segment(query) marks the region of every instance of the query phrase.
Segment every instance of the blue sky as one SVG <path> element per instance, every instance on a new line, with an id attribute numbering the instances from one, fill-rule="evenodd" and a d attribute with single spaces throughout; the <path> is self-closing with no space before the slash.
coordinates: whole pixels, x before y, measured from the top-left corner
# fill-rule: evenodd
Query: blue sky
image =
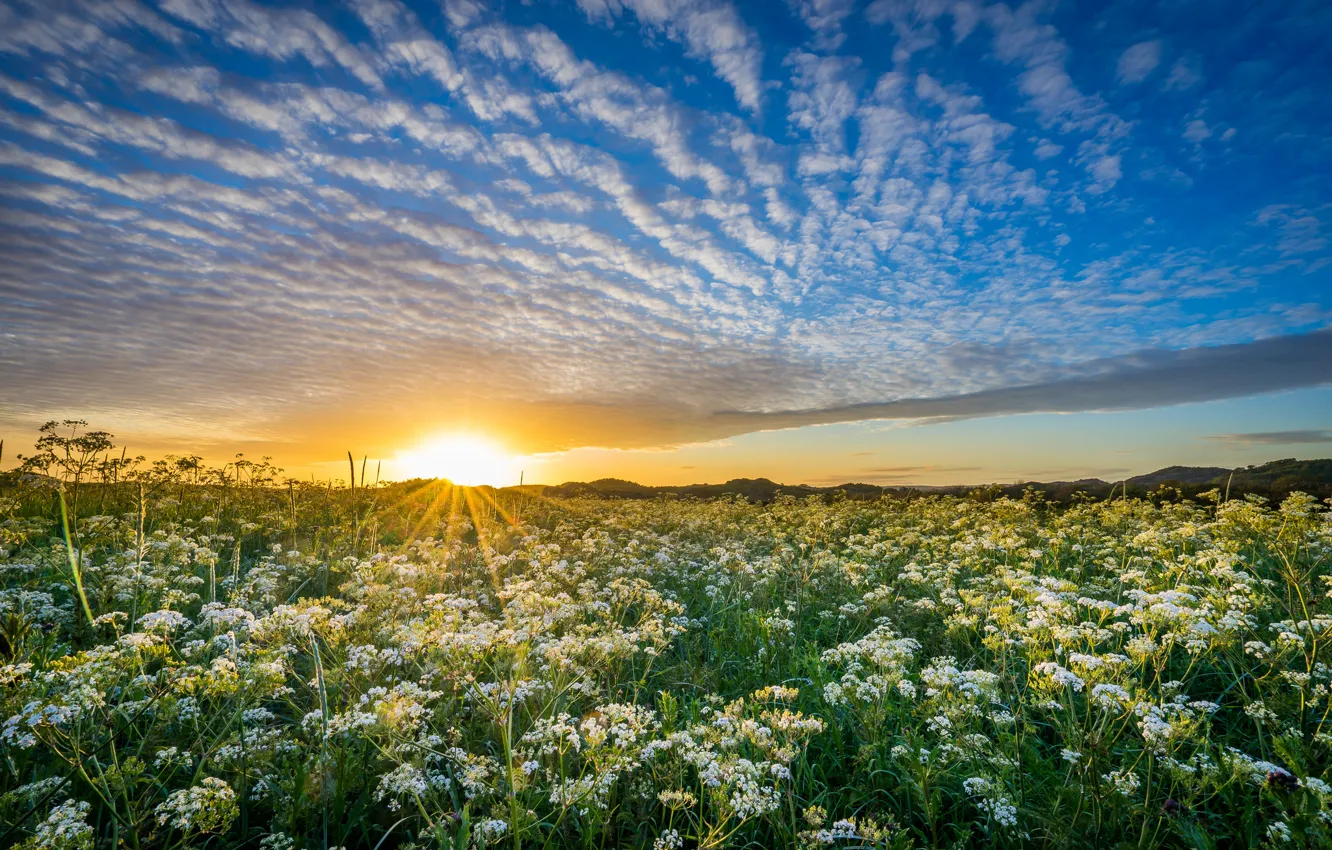
<path id="1" fill-rule="evenodd" d="M 349 443 L 383 455 L 435 433 L 461 429 L 492 434 L 516 452 L 542 455 L 553 477 L 631 472 L 662 482 L 741 475 L 931 481 L 1038 477 L 1042 470 L 1141 471 L 1158 459 L 1224 463 L 1327 452 L 1332 372 L 1332 104 L 1332 8 L 1322 3 L 1053 3 L 636 0 L 404 3 L 393 0 L 276 4 L 199 0 L 0 4 L 0 428 L 16 437 L 49 417 L 80 416 L 150 449 L 267 452 L 297 467 L 333 458 Z M 1134 448 L 1106 449 L 1107 428 Z M 1045 456 L 1022 449 L 1036 432 Z"/>

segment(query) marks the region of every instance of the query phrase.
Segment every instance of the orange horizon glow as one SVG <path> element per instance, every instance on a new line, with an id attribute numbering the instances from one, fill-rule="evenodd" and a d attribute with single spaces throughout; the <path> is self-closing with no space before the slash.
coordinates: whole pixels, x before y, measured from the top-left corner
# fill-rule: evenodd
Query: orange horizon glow
<path id="1" fill-rule="evenodd" d="M 339 481 L 346 479 L 348 450 L 367 473 L 367 483 L 442 477 L 460 485 L 550 485 L 615 477 L 650 486 L 722 483 L 735 478 L 767 478 L 781 484 L 827 486 L 846 484 L 960 486 L 1089 478 L 1115 481 L 1174 465 L 1236 467 L 1286 457 L 1327 457 L 1326 443 L 1298 445 L 1266 439 L 1323 433 L 1332 392 L 1329 388 L 1263 396 L 1261 408 L 1244 399 L 1205 402 L 1136 411 L 1066 414 L 1030 414 L 931 422 L 866 421 L 758 431 L 705 442 L 647 443 L 637 431 L 622 439 L 575 441 L 562 420 L 536 416 L 533 411 L 474 409 L 453 417 L 422 407 L 353 419 L 326 417 L 258 424 L 239 422 L 208 429 L 207 423 L 162 421 L 94 413 L 87 416 L 88 428 L 111 431 L 116 447 L 152 461 L 169 455 L 199 455 L 209 467 L 227 464 L 241 451 L 251 462 L 267 457 L 286 475 L 300 480 Z M 40 423 L 0 413 L 0 435 L 5 449 L 0 468 L 10 470 L 33 443 Z"/>
<path id="2" fill-rule="evenodd" d="M 440 435 L 424 441 L 413 449 L 401 452 L 386 462 L 391 479 L 438 478 L 446 479 L 455 484 L 471 487 L 485 485 L 500 487 L 519 483 L 521 474 L 520 459 L 496 441 L 485 436 L 463 432 Z"/>

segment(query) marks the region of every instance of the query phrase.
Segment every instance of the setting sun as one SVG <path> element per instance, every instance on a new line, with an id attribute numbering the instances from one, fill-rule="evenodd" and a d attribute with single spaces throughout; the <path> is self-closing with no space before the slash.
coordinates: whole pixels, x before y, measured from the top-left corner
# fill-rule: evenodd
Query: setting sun
<path id="1" fill-rule="evenodd" d="M 445 478 L 456 484 L 467 486 L 491 485 L 502 486 L 518 483 L 517 459 L 492 440 L 477 435 L 453 434 L 432 440 L 411 451 L 401 454 L 392 463 L 404 477 Z"/>

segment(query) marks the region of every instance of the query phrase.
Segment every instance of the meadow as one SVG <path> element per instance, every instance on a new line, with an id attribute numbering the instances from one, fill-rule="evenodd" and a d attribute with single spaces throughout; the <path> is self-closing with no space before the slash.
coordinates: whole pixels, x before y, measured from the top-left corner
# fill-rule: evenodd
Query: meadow
<path id="1" fill-rule="evenodd" d="M 35 848 L 595 848 L 1314 847 L 1332 844 L 1331 724 L 1332 522 L 1327 505 L 1297 493 L 1277 505 L 1212 491 L 1192 500 L 1118 498 L 1056 505 L 1039 498 L 975 497 L 660 500 L 556 499 L 528 489 L 456 488 L 441 480 L 383 484 L 354 461 L 343 483 L 289 482 L 270 463 L 238 460 L 214 469 L 189 456 L 147 464 L 119 454 L 108 437 L 51 428 L 25 468 L 0 482 L 0 844 Z"/>

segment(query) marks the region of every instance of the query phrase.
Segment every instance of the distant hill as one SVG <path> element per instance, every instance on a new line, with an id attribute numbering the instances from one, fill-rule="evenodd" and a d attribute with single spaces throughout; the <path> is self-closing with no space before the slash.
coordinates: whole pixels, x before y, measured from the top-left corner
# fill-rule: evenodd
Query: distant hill
<path id="1" fill-rule="evenodd" d="M 1279 488 L 1300 489 L 1300 485 L 1315 486 L 1332 482 L 1332 459 L 1300 460 L 1291 458 L 1278 460 L 1257 466 L 1250 466 L 1234 470 L 1234 480 L 1231 487 L 1238 485 L 1243 487 L 1264 485 Z M 1216 483 L 1221 483 L 1219 476 Z"/>
<path id="2" fill-rule="evenodd" d="M 1233 489 L 1250 490 L 1273 489 L 1289 491 L 1302 489 L 1315 490 L 1332 484 L 1332 459 L 1300 460 L 1291 458 L 1272 461 L 1259 465 L 1235 468 L 1173 466 L 1126 480 L 1129 485 L 1148 487 L 1166 483 L 1208 485 L 1222 487 L 1228 485 Z"/>
<path id="3" fill-rule="evenodd" d="M 1152 472 L 1127 479 L 1126 484 L 1147 487 L 1167 482 L 1190 484 L 1200 484 L 1207 483 L 1219 477 L 1228 476 L 1231 470 L 1226 468 L 1214 467 L 1203 467 L 1171 466 Z"/>
<path id="4" fill-rule="evenodd" d="M 911 485 L 889 486 L 850 482 L 836 486 L 786 485 L 766 479 L 733 479 L 721 484 L 650 486 L 611 477 L 590 482 L 572 482 L 541 488 L 546 495 L 563 498 L 584 496 L 626 499 L 644 499 L 662 497 L 709 499 L 738 495 L 755 502 L 768 502 L 780 495 L 838 497 L 854 499 L 874 499 L 885 495 L 907 497 L 934 494 L 971 495 L 978 498 L 1017 497 L 1030 488 L 1055 501 L 1066 501 L 1078 494 L 1093 498 L 1105 498 L 1113 494 L 1144 496 L 1156 491 L 1164 485 L 1190 498 L 1212 488 L 1229 489 L 1232 498 L 1252 493 L 1278 501 L 1297 489 L 1320 498 L 1332 497 L 1332 459 L 1304 460 L 1284 459 L 1242 468 L 1171 466 L 1115 483 L 1096 478 L 1065 481 L 994 484 L 985 487 Z"/>
<path id="5" fill-rule="evenodd" d="M 649 486 L 614 478 L 607 478 L 589 482 L 569 482 L 546 490 L 546 495 L 559 496 L 597 495 L 614 498 L 652 498 L 665 495 L 706 499 L 730 495 L 740 495 L 752 501 L 767 502 L 779 494 L 802 495 L 816 495 L 823 492 L 832 492 L 832 488 L 818 488 L 805 485 L 781 485 L 766 478 L 752 479 L 733 479 L 723 484 L 697 484 L 677 486 Z M 871 485 L 848 485 L 863 488 L 872 488 L 876 497 L 882 488 Z"/>

